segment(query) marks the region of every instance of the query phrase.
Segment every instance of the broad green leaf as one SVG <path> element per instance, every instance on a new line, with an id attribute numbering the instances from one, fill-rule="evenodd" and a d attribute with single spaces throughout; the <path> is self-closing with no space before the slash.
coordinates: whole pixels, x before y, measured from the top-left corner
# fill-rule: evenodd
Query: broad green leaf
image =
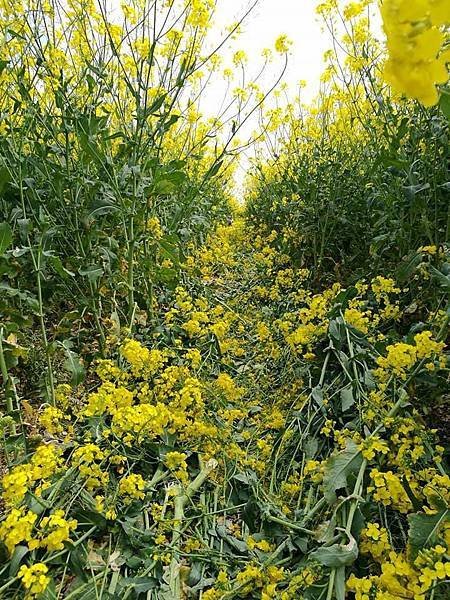
<path id="1" fill-rule="evenodd" d="M 0 256 L 3 255 L 12 243 L 12 232 L 11 228 L 9 224 L 5 222 L 0 223 Z"/>
<path id="2" fill-rule="evenodd" d="M 66 339 L 62 344 L 64 348 L 66 355 L 66 359 L 64 363 L 64 367 L 71 375 L 71 385 L 74 387 L 78 386 L 84 379 L 85 375 L 85 369 L 78 355 L 70 349 L 70 343 Z"/>
<path id="3" fill-rule="evenodd" d="M 342 411 L 345 412 L 353 405 L 355 401 L 354 399 L 353 392 L 351 386 L 348 387 L 341 390 L 340 395 L 342 406 Z"/>
<path id="4" fill-rule="evenodd" d="M 450 522 L 450 509 L 446 509 L 434 514 L 429 515 L 422 513 L 415 513 L 408 516 L 409 526 L 410 524 L 409 535 L 409 544 L 414 557 L 420 550 L 436 544 L 440 529 L 444 523 Z"/>
<path id="5" fill-rule="evenodd" d="M 10 561 L 9 572 L 9 577 L 15 577 L 18 571 L 21 562 L 23 558 L 29 551 L 28 546 L 19 545 L 15 547 L 15 548 Z"/>
<path id="6" fill-rule="evenodd" d="M 347 485 L 347 479 L 349 475 L 357 472 L 361 466 L 363 460 L 360 451 L 352 440 L 348 440 L 345 449 L 337 454 L 330 457 L 327 461 L 325 467 L 325 471 L 323 483 L 325 497 L 328 503 L 333 504 L 336 499 L 336 490 L 343 488 Z"/>
<path id="7" fill-rule="evenodd" d="M 316 455 L 318 448 L 318 442 L 316 438 L 312 437 L 308 437 L 305 442 L 303 447 L 304 449 L 305 455 L 307 459 L 312 459 Z"/>
<path id="8" fill-rule="evenodd" d="M 154 192 L 157 194 L 164 195 L 173 193 L 177 188 L 176 184 L 170 180 L 168 179 L 163 179 L 155 183 L 154 188 Z"/>
<path id="9" fill-rule="evenodd" d="M 443 93 L 440 99 L 439 106 L 443 114 L 444 114 L 448 121 L 450 121 L 450 94 L 446 93 Z"/>
<path id="10" fill-rule="evenodd" d="M 89 281 L 94 282 L 103 275 L 103 271 L 102 267 L 93 265 L 92 265 L 85 268 L 80 267 L 78 271 L 80 275 L 87 277 Z"/>
<path id="11" fill-rule="evenodd" d="M 330 320 L 328 332 L 333 341 L 337 343 L 342 340 L 346 339 L 345 334 L 345 325 L 341 318 Z"/>
<path id="12" fill-rule="evenodd" d="M 358 546 L 355 539 L 352 536 L 348 544 L 334 544 L 330 546 L 321 547 L 314 551 L 309 555 L 312 560 L 315 560 L 321 564 L 332 568 L 340 567 L 352 564 L 358 556 Z"/>

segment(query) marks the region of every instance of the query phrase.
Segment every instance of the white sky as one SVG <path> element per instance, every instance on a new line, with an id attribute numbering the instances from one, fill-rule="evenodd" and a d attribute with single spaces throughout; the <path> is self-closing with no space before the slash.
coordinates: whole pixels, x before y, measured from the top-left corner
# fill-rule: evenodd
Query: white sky
<path id="1" fill-rule="evenodd" d="M 297 85 L 300 80 L 305 80 L 309 83 L 306 100 L 314 95 L 317 90 L 321 69 L 323 52 L 330 46 L 330 40 L 327 34 L 322 32 L 319 20 L 314 12 L 319 0 L 259 0 L 259 3 L 243 23 L 242 32 L 235 44 L 237 48 L 245 50 L 249 56 L 249 60 L 258 60 L 263 49 L 268 47 L 273 48 L 274 41 L 281 34 L 286 34 L 294 43 L 291 49 L 288 71 L 285 76 L 284 81 L 293 86 Z M 219 30 L 233 22 L 241 15 L 245 13 L 245 8 L 249 5 L 249 0 L 217 0 L 217 7 L 215 17 L 215 29 Z"/>
<path id="2" fill-rule="evenodd" d="M 264 48 L 274 49 L 275 40 L 282 34 L 286 34 L 293 43 L 289 52 L 288 67 L 282 81 L 287 84 L 293 101 L 298 93 L 298 85 L 300 81 L 306 81 L 306 87 L 302 91 L 302 102 L 310 102 L 318 91 L 320 76 L 322 72 L 322 55 L 331 45 L 331 40 L 328 34 L 322 31 L 322 23 L 314 11 L 319 0 L 261 0 L 241 26 L 242 33 L 220 52 L 225 59 L 225 66 L 230 66 L 233 53 L 237 50 L 244 50 L 249 57 L 245 70 L 251 81 L 253 73 L 258 72 L 263 62 L 261 55 Z M 241 19 L 252 0 L 217 0 L 214 24 L 209 37 L 215 43 L 224 37 L 226 28 L 231 24 Z M 224 81 L 219 75 L 217 80 L 212 80 L 201 99 L 201 112 L 206 116 L 217 115 L 217 111 L 222 102 L 225 85 Z M 274 51 L 274 59 L 260 83 L 263 89 L 267 89 L 274 83 L 281 71 L 285 59 Z M 240 196 L 242 182 L 249 164 L 247 155 L 252 153 L 251 150 L 242 155 L 236 177 L 236 193 Z M 256 113 L 239 133 L 239 139 L 243 141 L 251 136 L 252 131 L 258 128 Z"/>

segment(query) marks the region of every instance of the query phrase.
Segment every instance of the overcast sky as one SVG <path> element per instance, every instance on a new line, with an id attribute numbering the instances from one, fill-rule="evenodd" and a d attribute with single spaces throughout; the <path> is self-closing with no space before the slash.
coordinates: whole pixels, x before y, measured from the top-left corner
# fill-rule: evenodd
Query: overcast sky
<path id="1" fill-rule="evenodd" d="M 330 40 L 327 34 L 321 31 L 321 25 L 314 11 L 319 0 L 259 0 L 257 5 L 243 23 L 241 36 L 232 43 L 234 50 L 239 49 L 245 50 L 249 59 L 249 72 L 261 64 L 261 53 L 264 48 L 273 48 L 276 37 L 285 33 L 293 43 L 289 56 L 289 65 L 283 80 L 295 90 L 300 80 L 308 82 L 302 99 L 309 101 L 316 94 L 322 67 L 322 55 L 330 45 Z M 217 0 L 217 7 L 214 19 L 214 26 L 210 34 L 211 38 L 217 41 L 224 29 L 243 15 L 251 2 L 247 0 Z M 215 96 L 221 88 L 220 82 L 215 82 L 204 108 L 213 112 L 217 106 Z M 272 81 L 279 71 L 283 61 L 279 56 L 270 69 L 264 83 Z"/>
<path id="2" fill-rule="evenodd" d="M 315 12 L 318 0 L 260 0 L 257 5 L 243 23 L 242 31 L 237 40 L 231 42 L 232 49 L 222 49 L 226 62 L 230 63 L 233 52 L 238 49 L 245 51 L 248 56 L 248 64 L 246 68 L 250 81 L 253 73 L 258 71 L 263 61 L 261 54 L 264 48 L 274 49 L 275 40 L 282 34 L 286 34 L 293 43 L 289 53 L 288 68 L 282 80 L 289 85 L 292 98 L 298 91 L 299 81 L 306 81 L 306 87 L 302 92 L 302 102 L 309 102 L 317 94 L 322 67 L 322 58 L 324 51 L 330 47 L 331 41 L 328 34 L 322 31 L 320 21 Z M 246 12 L 251 0 L 218 0 L 213 26 L 209 38 L 215 42 L 222 38 L 226 27 L 235 22 Z M 224 80 L 219 75 L 216 80 L 211 81 L 201 100 L 201 111 L 205 116 L 216 115 L 226 87 Z M 277 78 L 284 63 L 284 58 L 274 52 L 274 60 L 261 82 L 263 89 L 268 89 Z M 240 165 L 236 175 L 238 196 L 245 173 L 249 166 L 248 157 L 252 151 L 241 156 Z M 241 141 L 247 139 L 258 126 L 256 114 L 254 115 L 239 134 Z"/>
<path id="3" fill-rule="evenodd" d="M 320 23 L 315 14 L 315 8 L 319 0 L 259 0 L 259 3 L 243 24 L 243 32 L 236 44 L 247 52 L 250 59 L 259 57 L 262 50 L 267 47 L 273 47 L 274 40 L 281 34 L 286 34 L 294 43 L 292 47 L 289 62 L 289 67 L 285 77 L 285 81 L 295 86 L 300 80 L 306 80 L 309 84 L 308 95 L 313 96 L 316 90 L 321 71 L 322 53 L 330 46 L 330 40 L 326 33 L 322 33 Z M 215 19 L 215 27 L 219 29 L 234 21 L 245 12 L 248 1 L 238 0 L 217 0 L 217 9 Z"/>

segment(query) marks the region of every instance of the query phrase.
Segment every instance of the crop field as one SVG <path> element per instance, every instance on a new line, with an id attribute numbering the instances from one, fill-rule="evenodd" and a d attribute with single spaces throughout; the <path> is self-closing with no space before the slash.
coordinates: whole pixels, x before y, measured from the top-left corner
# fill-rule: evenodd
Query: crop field
<path id="1" fill-rule="evenodd" d="M 239 46 L 241 31 L 250 31 L 259 3 L 276 4 L 275 0 L 236 3 L 239 19 L 225 28 L 216 11 L 229 0 L 0 0 L 0 600 L 446 600 L 450 597 L 449 354 L 450 286 L 450 2 L 446 0 L 310 0 L 328 43 L 314 94 L 305 101 L 303 83 L 293 89 L 285 80 L 295 39 L 276 31 L 261 56 Z"/>

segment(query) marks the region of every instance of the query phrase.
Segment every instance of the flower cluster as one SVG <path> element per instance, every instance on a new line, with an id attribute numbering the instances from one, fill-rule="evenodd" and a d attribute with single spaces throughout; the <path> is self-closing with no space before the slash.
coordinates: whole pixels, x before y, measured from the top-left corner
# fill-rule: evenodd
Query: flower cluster
<path id="1" fill-rule="evenodd" d="M 440 355 L 445 346 L 445 342 L 439 342 L 432 339 L 432 332 L 428 331 L 424 331 L 414 336 L 414 344 L 400 342 L 387 346 L 387 356 L 380 356 L 377 360 L 378 367 L 375 371 L 375 374 L 380 381 L 386 382 L 391 374 L 405 381 L 408 375 L 417 362 L 429 359 L 427 366 L 430 370 L 434 370 L 435 359 L 439 359 L 439 366 L 445 366 L 445 357 Z"/>
<path id="2" fill-rule="evenodd" d="M 47 575 L 48 571 L 48 567 L 43 563 L 35 563 L 29 567 L 25 565 L 22 565 L 19 570 L 18 575 L 23 585 L 27 591 L 26 597 L 32 599 L 41 595 L 47 588 L 50 582 L 50 577 Z"/>
<path id="3" fill-rule="evenodd" d="M 63 549 L 64 543 L 70 539 L 70 533 L 76 529 L 78 521 L 74 519 L 66 520 L 64 516 L 65 514 L 63 510 L 59 509 L 53 512 L 50 516 L 43 517 L 39 523 L 39 527 L 35 533 L 36 536 L 27 544 L 31 550 L 41 547 L 50 551 Z"/>
<path id="4" fill-rule="evenodd" d="M 145 495 L 144 491 L 145 487 L 145 481 L 140 474 L 131 474 L 127 476 L 122 478 L 119 483 L 119 494 L 124 498 L 124 502 L 127 504 L 131 503 L 133 499 L 142 499 Z"/>
<path id="5" fill-rule="evenodd" d="M 450 60 L 450 53 L 444 49 L 445 34 L 442 30 L 444 26 L 450 24 L 450 10 L 448 4 L 445 0 L 426 0 L 411 3 L 404 0 L 385 0 L 381 5 L 381 11 L 384 29 L 387 37 L 387 45 L 389 56 L 385 66 L 385 76 L 388 82 L 399 92 L 409 97 L 417 99 L 426 106 L 437 104 L 439 96 L 436 86 L 445 83 L 449 77 L 447 65 Z"/>
<path id="6" fill-rule="evenodd" d="M 2 498 L 6 505 L 19 505 L 23 500 L 27 491 L 35 488 L 36 484 L 40 484 L 36 491 L 39 495 L 39 488 L 60 471 L 62 464 L 61 453 L 57 446 L 50 444 L 43 444 L 38 447 L 28 463 L 25 463 L 12 468 L 10 472 L 5 475 L 2 480 Z"/>

